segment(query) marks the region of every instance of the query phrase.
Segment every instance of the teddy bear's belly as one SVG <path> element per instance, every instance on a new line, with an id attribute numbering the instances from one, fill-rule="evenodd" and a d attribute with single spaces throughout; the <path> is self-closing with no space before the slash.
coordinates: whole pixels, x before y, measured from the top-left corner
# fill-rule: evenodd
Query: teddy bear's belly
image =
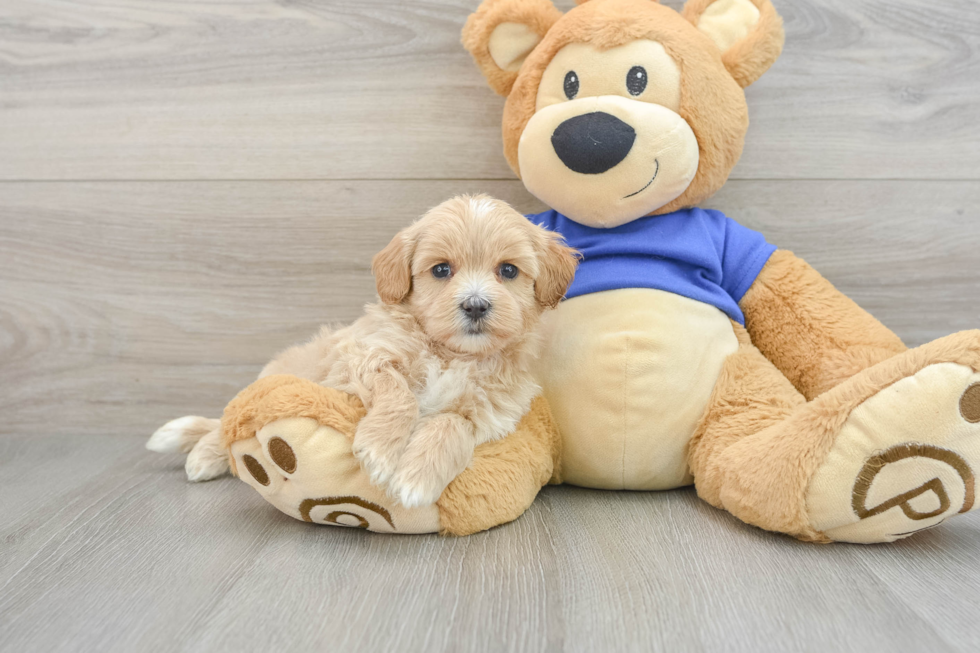
<path id="1" fill-rule="evenodd" d="M 715 307 L 670 293 L 648 289 L 622 289 L 581 296 L 563 302 L 545 321 L 546 344 L 537 373 L 563 437 L 561 472 L 564 482 L 592 488 L 650 490 L 680 487 L 693 482 L 687 464 L 687 446 L 706 407 L 725 358 L 737 350 L 737 342 L 730 319 Z"/>

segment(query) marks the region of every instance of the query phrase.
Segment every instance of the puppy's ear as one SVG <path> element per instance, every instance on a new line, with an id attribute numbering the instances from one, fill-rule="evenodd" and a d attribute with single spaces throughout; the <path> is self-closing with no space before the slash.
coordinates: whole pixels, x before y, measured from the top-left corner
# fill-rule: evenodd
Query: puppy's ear
<path id="1" fill-rule="evenodd" d="M 484 0 L 476 12 L 469 17 L 462 32 L 462 44 L 472 55 L 494 91 L 505 96 L 509 94 L 525 59 L 562 15 L 549 0 Z"/>
<path id="2" fill-rule="evenodd" d="M 565 245 L 558 235 L 549 233 L 544 247 L 538 256 L 542 267 L 535 282 L 535 295 L 538 302 L 543 306 L 550 308 L 555 308 L 564 296 L 573 279 L 580 255 L 577 251 Z"/>
<path id="3" fill-rule="evenodd" d="M 391 241 L 387 246 L 372 259 L 372 271 L 375 277 L 377 291 L 383 303 L 391 305 L 401 303 L 410 292 L 412 280 L 411 267 L 412 247 L 405 229 L 401 230 Z"/>
<path id="4" fill-rule="evenodd" d="M 747 87 L 767 71 L 781 53 L 784 41 L 784 33 L 782 20 L 769 0 L 688 0 L 683 9 L 683 16 L 700 31 L 711 39 L 722 53 L 722 59 L 726 68 L 740 86 Z"/>

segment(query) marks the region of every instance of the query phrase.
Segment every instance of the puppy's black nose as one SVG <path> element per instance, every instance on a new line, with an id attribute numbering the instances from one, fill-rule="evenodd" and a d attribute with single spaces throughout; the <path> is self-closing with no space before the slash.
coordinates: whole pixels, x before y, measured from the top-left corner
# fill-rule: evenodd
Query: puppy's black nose
<path id="1" fill-rule="evenodd" d="M 612 115 L 604 112 L 594 112 L 571 118 L 561 123 L 554 131 L 551 140 L 557 156 L 570 169 L 581 174 L 601 174 L 616 166 L 629 154 L 636 137 L 635 131 L 631 126 Z"/>
<path id="2" fill-rule="evenodd" d="M 468 297 L 459 305 L 470 320 L 476 321 L 484 317 L 491 307 L 491 303 L 482 297 Z"/>

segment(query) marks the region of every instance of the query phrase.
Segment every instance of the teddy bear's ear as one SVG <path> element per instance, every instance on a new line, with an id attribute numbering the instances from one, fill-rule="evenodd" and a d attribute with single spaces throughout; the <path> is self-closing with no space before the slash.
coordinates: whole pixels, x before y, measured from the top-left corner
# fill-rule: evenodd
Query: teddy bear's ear
<path id="1" fill-rule="evenodd" d="M 781 52 L 784 40 L 782 21 L 769 0 L 688 0 L 683 9 L 683 15 L 700 31 L 709 37 L 721 51 L 724 65 L 737 82 L 744 88 L 758 79 L 775 61 Z"/>
<path id="2" fill-rule="evenodd" d="M 492 88 L 500 95 L 508 95 L 525 59 L 562 15 L 549 0 L 484 0 L 476 12 L 469 17 L 462 32 L 462 44 L 473 56 Z"/>

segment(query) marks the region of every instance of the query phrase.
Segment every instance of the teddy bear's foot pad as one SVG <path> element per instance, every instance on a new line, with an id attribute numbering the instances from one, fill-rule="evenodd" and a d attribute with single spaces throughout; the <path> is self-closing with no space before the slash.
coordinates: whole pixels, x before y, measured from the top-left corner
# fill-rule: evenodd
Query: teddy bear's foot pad
<path id="1" fill-rule="evenodd" d="M 277 420 L 259 430 L 254 438 L 233 442 L 231 451 L 238 476 L 282 512 L 303 521 L 392 533 L 425 533 L 439 531 L 439 514 L 436 505 L 407 509 L 396 502 L 381 489 L 373 485 L 351 452 L 351 441 L 337 430 L 320 424 L 314 419 L 297 417 Z"/>
<path id="2" fill-rule="evenodd" d="M 828 456 L 810 482 L 806 500 L 812 527 L 832 540 L 864 543 L 893 541 L 937 525 L 954 516 L 976 508 L 976 474 L 980 469 L 980 374 L 967 366 L 954 363 L 939 363 L 925 367 L 918 372 L 891 385 L 853 409 L 841 429 Z"/>

